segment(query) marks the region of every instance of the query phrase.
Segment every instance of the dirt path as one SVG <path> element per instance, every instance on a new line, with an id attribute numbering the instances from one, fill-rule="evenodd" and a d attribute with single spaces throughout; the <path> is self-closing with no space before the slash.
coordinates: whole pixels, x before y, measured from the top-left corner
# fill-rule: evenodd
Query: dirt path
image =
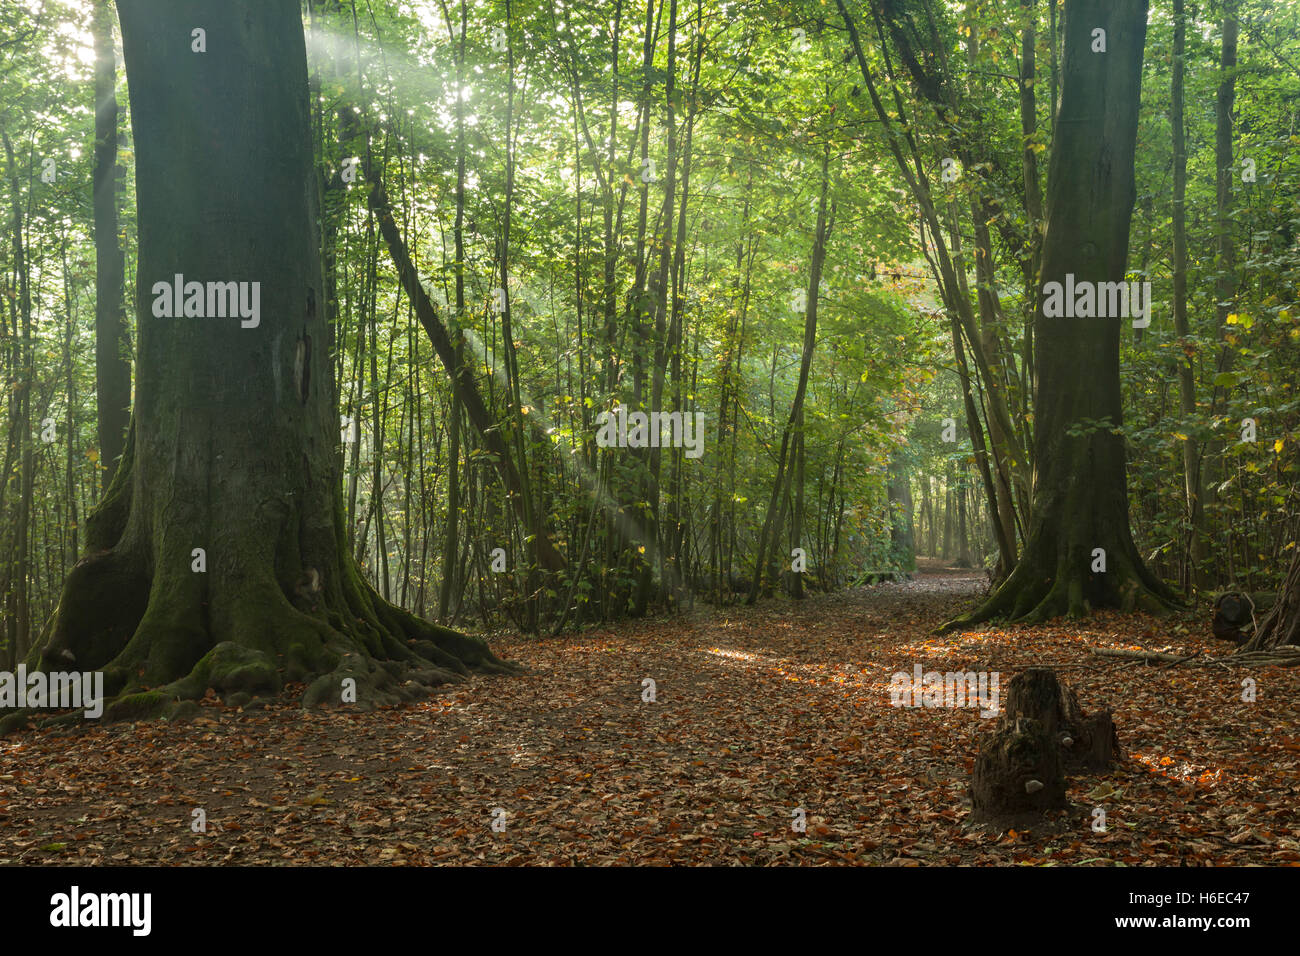
<path id="1" fill-rule="evenodd" d="M 113 725 L 65 734 L 31 732 L 0 739 L 0 863 L 533 863 L 890 864 L 1017 863 L 1238 864 L 1300 861 L 1296 821 L 1300 672 L 1282 668 L 1257 673 L 1258 701 L 1240 701 L 1243 672 L 1215 667 L 1157 669 L 1089 656 L 1088 645 L 1224 651 L 1200 623 L 1101 615 L 1084 625 L 989 629 L 935 638 L 931 629 L 982 594 L 982 574 L 928 567 L 912 581 L 739 609 L 712 609 L 544 640 L 505 635 L 492 638 L 498 652 L 531 668 L 525 678 L 478 678 L 418 706 L 372 713 L 307 713 L 292 705 L 242 713 L 208 700 L 195 724 Z M 889 677 L 920 663 L 925 670 L 998 670 L 1003 690 L 1016 669 L 1044 662 L 1059 663 L 1085 708 L 1112 706 L 1130 761 L 1107 779 L 1071 779 L 1071 831 L 1048 841 L 1026 834 L 976 837 L 962 828 L 976 733 L 991 725 L 973 709 L 892 708 Z M 1106 809 L 1107 832 L 1091 830 L 1093 807 Z M 191 832 L 195 808 L 206 813 L 207 833 Z M 656 702 L 642 701 L 644 678 L 655 680 Z M 807 821 L 806 834 L 790 828 L 800 807 Z M 496 810 L 504 811 L 504 833 L 490 829 Z"/>

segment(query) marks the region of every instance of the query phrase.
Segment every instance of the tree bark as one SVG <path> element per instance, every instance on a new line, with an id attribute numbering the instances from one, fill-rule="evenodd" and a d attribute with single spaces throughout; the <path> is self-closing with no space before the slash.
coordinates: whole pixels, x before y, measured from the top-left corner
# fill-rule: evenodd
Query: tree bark
<path id="1" fill-rule="evenodd" d="M 1224 0 L 1220 61 L 1221 75 L 1216 94 L 1216 207 L 1215 244 L 1217 257 L 1215 290 L 1216 296 L 1216 332 L 1220 347 L 1215 375 L 1229 371 L 1234 354 L 1226 341 L 1227 317 L 1233 310 L 1233 299 L 1236 293 L 1236 251 L 1233 233 L 1233 187 L 1236 177 L 1233 160 L 1233 120 L 1239 25 L 1236 16 L 1237 0 Z M 1216 438 L 1206 442 L 1203 451 L 1204 459 L 1200 470 L 1202 507 L 1211 507 L 1217 498 L 1217 487 L 1223 472 L 1223 440 Z M 1215 386 L 1212 392 L 1209 417 L 1212 421 L 1218 414 L 1222 401 L 1226 401 L 1228 389 Z"/>
<path id="2" fill-rule="evenodd" d="M 453 389 L 450 399 L 450 413 L 448 419 L 448 508 L 445 525 L 443 575 L 438 597 L 438 619 L 446 623 L 452 610 L 451 601 L 457 576 L 461 500 L 460 483 L 460 431 L 462 405 L 458 390 Z M 456 211 L 453 231 L 455 263 L 455 321 L 463 323 L 465 314 L 465 276 L 464 231 L 466 160 L 464 97 L 457 95 L 455 99 L 456 139 Z M 453 39 L 456 45 L 455 70 L 457 90 L 463 82 L 463 68 L 467 27 L 467 3 L 461 0 L 459 32 Z M 457 366 L 464 363 L 463 343 L 458 341 L 456 347 Z"/>
<path id="3" fill-rule="evenodd" d="M 1242 647 L 1241 651 L 1263 650 L 1284 645 L 1300 645 L 1300 550 L 1296 548 L 1286 580 L 1273 605 L 1260 621 L 1258 629 Z"/>
<path id="4" fill-rule="evenodd" d="M 14 150 L 6 132 L 0 130 L 6 157 L 11 203 L 11 240 L 13 271 L 17 281 L 17 302 L 12 304 L 16 340 L 13 351 L 17 374 L 11 387 L 11 412 L 20 463 L 12 554 L 7 556 L 10 572 L 7 576 L 8 588 L 5 600 L 11 630 L 8 634 L 12 658 L 19 659 L 28 651 L 32 618 L 30 603 L 31 593 L 31 558 L 30 537 L 35 471 L 35 458 L 32 415 L 35 362 L 30 262 L 24 238 L 25 224 L 20 194 L 21 188 Z M 2 479 L 7 485 L 8 471 Z"/>
<path id="5" fill-rule="evenodd" d="M 1065 614 L 1080 616 L 1101 607 L 1165 611 L 1176 601 L 1171 591 L 1146 568 L 1130 536 L 1119 366 L 1120 318 L 1048 318 L 1044 313 L 1045 291 L 1039 288 L 1035 326 L 1035 459 L 1038 468 L 1031 522 L 1025 544 L 1013 573 L 981 607 L 943 627 L 943 631 L 1003 616 L 1033 621 Z M 1148 0 L 1067 0 L 1061 100 L 1050 164 L 1042 281 L 1124 281 L 1130 220 L 1135 196 L 1134 159 Z M 1093 52 L 1095 29 L 1105 29 L 1106 52 Z"/>
<path id="6" fill-rule="evenodd" d="M 1173 0 L 1174 38 L 1172 56 L 1171 119 L 1173 143 L 1173 314 L 1175 330 L 1181 345 L 1174 353 L 1179 386 L 1179 410 L 1189 434 L 1196 414 L 1195 377 L 1192 364 L 1194 351 L 1189 339 L 1190 331 L 1187 310 L 1187 280 L 1188 258 L 1185 211 L 1187 168 L 1184 92 L 1186 18 L 1183 0 Z M 1204 556 L 1201 534 L 1201 508 L 1198 442 L 1190 435 L 1181 442 L 1188 541 L 1185 553 L 1184 589 L 1190 591 L 1201 573 L 1200 566 Z"/>
<path id="7" fill-rule="evenodd" d="M 972 807 L 969 822 L 993 827 L 1024 826 L 1050 811 L 1067 809 L 1066 782 L 1058 748 L 1039 720 L 1023 717 L 1012 721 L 1001 722 L 991 735 L 982 741 L 975 762 L 970 789 Z"/>
<path id="8" fill-rule="evenodd" d="M 893 559 L 908 572 L 916 568 L 915 552 L 915 534 L 913 520 L 913 503 L 910 487 L 910 476 L 907 467 L 897 452 L 890 459 L 888 469 L 887 500 L 890 512 L 891 548 Z"/>
<path id="9" fill-rule="evenodd" d="M 96 100 L 93 190 L 96 260 L 96 297 L 95 340 L 99 451 L 103 489 L 110 486 L 123 451 L 130 418 L 131 373 L 129 332 L 123 297 L 124 271 L 123 251 L 120 244 L 117 202 L 117 181 L 121 173 L 118 164 L 118 105 L 116 95 L 115 53 L 112 28 L 112 10 L 109 0 L 95 0 L 92 17 L 95 57 L 94 89 Z"/>
<path id="10" fill-rule="evenodd" d="M 1090 715 L 1083 713 L 1072 690 L 1060 683 L 1051 669 L 1031 668 L 1016 675 L 1009 684 L 1006 705 L 993 733 L 982 741 L 971 779 L 972 822 L 1000 826 L 1028 824 L 1045 811 L 1066 809 L 1066 770 L 1104 771 L 1122 756 L 1109 710 Z"/>
<path id="11" fill-rule="evenodd" d="M 360 576 L 346 545 L 336 452 L 339 432 L 329 373 L 310 141 L 305 50 L 299 5 L 291 0 L 119 0 L 136 148 L 139 234 L 138 301 L 139 361 L 133 417 L 121 468 L 87 527 L 88 553 L 72 570 L 37 657 L 43 667 L 72 660 L 80 670 L 104 670 L 109 718 L 161 712 L 176 698 L 195 698 L 210 686 L 224 693 L 276 693 L 286 681 L 309 681 L 303 705 L 338 703 L 345 678 L 355 681 L 355 706 L 364 709 L 414 698 L 439 683 L 464 679 L 469 669 L 512 672 L 483 642 L 425 622 L 382 600 Z M 260 282 L 260 313 L 255 326 L 235 317 L 156 317 L 154 285 L 179 274 L 189 281 Z M 205 29 L 207 53 L 191 51 L 191 30 Z"/>

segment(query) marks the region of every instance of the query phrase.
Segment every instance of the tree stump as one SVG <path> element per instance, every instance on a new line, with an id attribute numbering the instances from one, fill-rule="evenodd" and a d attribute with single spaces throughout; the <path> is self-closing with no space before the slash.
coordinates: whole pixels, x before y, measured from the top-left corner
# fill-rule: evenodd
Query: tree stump
<path id="1" fill-rule="evenodd" d="M 1051 810 L 1065 808 L 1066 769 L 1104 770 L 1121 757 L 1116 731 L 1108 709 L 1089 715 L 1082 711 L 1073 692 L 1061 684 L 1051 669 L 1033 668 L 1016 675 L 1010 683 L 1004 712 L 992 734 L 983 740 L 975 763 L 970 791 L 972 803 L 971 822 L 1002 825 Z"/>
<path id="2" fill-rule="evenodd" d="M 1253 633 L 1254 627 L 1252 622 L 1256 603 L 1247 595 L 1239 592 L 1227 592 L 1218 596 L 1214 604 L 1212 623 L 1212 632 L 1215 639 L 1228 640 L 1238 644 L 1244 643 Z"/>
<path id="3" fill-rule="evenodd" d="M 972 809 L 971 822 L 1003 824 L 1024 816 L 1041 814 L 1050 810 L 1066 808 L 1064 771 L 1060 758 L 1060 749 L 1039 720 L 1022 717 L 1011 721 L 1002 718 L 990 737 L 985 740 L 976 759 L 971 788 Z"/>
<path id="4" fill-rule="evenodd" d="M 1033 668 L 1020 673 L 1011 680 L 1003 720 L 1011 721 L 1021 717 L 1034 718 L 1042 723 L 1045 730 L 1061 747 L 1062 761 L 1067 769 L 1082 767 L 1092 770 L 1104 770 L 1123 757 L 1109 709 L 1088 716 L 1080 707 L 1072 690 L 1059 682 L 1051 669 Z"/>

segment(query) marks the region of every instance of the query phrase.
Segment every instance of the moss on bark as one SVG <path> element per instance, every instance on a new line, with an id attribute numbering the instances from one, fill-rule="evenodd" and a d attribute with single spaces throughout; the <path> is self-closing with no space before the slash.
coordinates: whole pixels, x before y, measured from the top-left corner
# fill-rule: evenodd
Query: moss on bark
<path id="1" fill-rule="evenodd" d="M 243 594 L 218 595 L 209 588 L 195 588 L 193 580 L 160 573 L 151 583 L 123 574 L 78 573 L 70 576 L 44 645 L 33 649 L 28 666 L 45 670 L 103 670 L 107 696 L 103 720 L 134 720 L 170 715 L 181 701 L 197 701 L 211 688 L 230 704 L 242 705 L 257 697 L 274 696 L 290 681 L 309 684 L 301 700 L 305 707 L 351 706 L 364 711 L 416 700 L 444 684 L 465 681 L 471 673 L 516 674 L 520 669 L 498 658 L 482 640 L 427 622 L 383 600 L 350 565 L 345 548 L 338 549 L 344 567 L 333 586 L 320 589 L 338 604 L 303 612 L 276 585 L 272 569 L 266 569 L 263 585 Z M 27 712 L 0 720 L 0 734 L 24 725 L 39 713 Z M 94 563 L 102 567 L 121 564 L 120 555 L 96 555 Z M 205 615 L 202 606 L 230 605 L 226 614 Z M 117 611 L 97 616 L 90 611 L 101 603 Z M 143 606 L 134 620 L 122 609 Z M 136 593 L 122 592 L 122 581 L 130 581 Z M 343 688 L 349 679 L 349 702 L 344 703 Z"/>
<path id="2" fill-rule="evenodd" d="M 177 702 L 198 700 L 209 688 L 238 703 L 279 692 L 289 683 L 308 684 L 305 705 L 340 703 L 342 681 L 355 681 L 357 708 L 399 703 L 476 672 L 513 673 L 482 641 L 424 622 L 382 600 L 361 576 L 350 553 L 342 512 L 339 439 L 326 314 L 314 191 L 302 186 L 314 177 L 303 26 L 296 5 L 256 0 L 196 0 L 182 5 L 122 0 L 118 4 L 129 83 L 136 160 L 139 242 L 137 302 L 138 356 L 131 424 L 121 464 L 99 507 L 88 520 L 88 552 L 67 579 L 60 603 L 27 663 L 45 670 L 103 670 L 108 719 L 186 712 Z M 177 277 L 257 283 L 260 291 L 258 321 L 219 316 L 163 318 L 153 315 L 153 283 Z M 229 55 L 196 61 L 185 45 L 165 38 L 188 35 L 196 17 Z"/>
<path id="3" fill-rule="evenodd" d="M 1009 577 L 982 606 L 940 628 L 945 631 L 998 618 L 1035 622 L 1062 615 L 1080 617 L 1100 607 L 1163 612 L 1177 603 L 1172 591 L 1147 570 L 1131 538 L 1120 369 L 1121 315 L 1080 313 L 1045 310 L 1049 283 L 1060 288 L 1126 281 L 1130 223 L 1135 194 L 1134 166 L 1147 16 L 1147 0 L 1076 0 L 1065 22 L 1061 67 L 1061 95 L 1051 157 L 1034 336 L 1034 503 L 1022 552 Z M 1105 58 L 1092 54 L 1092 30 L 1101 27 L 1112 40 Z M 1106 571 L 1093 571 L 1095 549 L 1104 550 Z"/>
<path id="4" fill-rule="evenodd" d="M 1129 612 L 1139 610 L 1162 616 L 1180 606 L 1173 592 L 1144 566 L 1125 530 L 1113 529 L 1114 536 L 1107 539 L 1105 571 L 1092 571 L 1092 543 L 1099 535 L 1085 532 L 1081 537 L 1090 540 L 1065 542 L 1056 534 L 1043 530 L 1031 538 L 1011 574 L 979 607 L 939 627 L 940 634 L 998 619 L 1027 624 L 1039 623 L 1056 617 L 1085 618 L 1095 609 L 1114 608 Z"/>

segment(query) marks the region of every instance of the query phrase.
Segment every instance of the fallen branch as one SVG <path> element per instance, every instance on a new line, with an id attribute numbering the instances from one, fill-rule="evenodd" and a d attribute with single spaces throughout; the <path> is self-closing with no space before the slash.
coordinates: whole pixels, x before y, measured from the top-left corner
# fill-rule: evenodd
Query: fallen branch
<path id="1" fill-rule="evenodd" d="M 1141 651 L 1134 651 L 1122 649 L 1090 647 L 1089 651 L 1097 656 L 1114 657 L 1151 662 L 1178 663 L 1190 658 L 1183 656 L 1159 652 Z"/>
<path id="2" fill-rule="evenodd" d="M 1269 649 L 1239 653 L 1219 659 L 1227 662 L 1254 665 L 1300 666 L 1300 647 L 1288 645 L 1280 645 Z"/>
<path id="3" fill-rule="evenodd" d="M 1163 664 L 1155 670 L 1163 670 L 1174 667 L 1181 663 L 1186 663 L 1201 655 L 1202 651 L 1197 651 L 1192 654 L 1175 661 L 1173 661 Z"/>
<path id="4" fill-rule="evenodd" d="M 1211 665 L 1235 665 L 1252 667 L 1273 665 L 1282 666 L 1300 666 L 1300 648 L 1286 645 L 1266 650 L 1237 653 L 1220 657 L 1201 657 L 1199 651 L 1190 655 L 1179 655 L 1161 652 L 1092 647 L 1088 651 L 1097 656 L 1121 658 L 1134 662 L 1159 663 L 1163 665 L 1160 669 L 1182 663 L 1190 663 L 1194 666 Z"/>

